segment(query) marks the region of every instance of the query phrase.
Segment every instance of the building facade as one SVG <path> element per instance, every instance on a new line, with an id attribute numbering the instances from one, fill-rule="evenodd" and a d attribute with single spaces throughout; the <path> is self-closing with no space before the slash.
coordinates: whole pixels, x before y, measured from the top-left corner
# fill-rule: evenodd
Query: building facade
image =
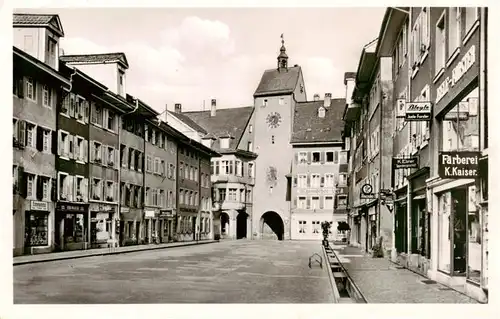
<path id="1" fill-rule="evenodd" d="M 212 158 L 207 176 L 204 172 L 204 178 L 211 178 L 212 188 L 209 201 L 213 204 L 212 209 L 214 217 L 214 232 L 217 237 L 234 239 L 247 238 L 252 238 L 251 227 L 252 215 L 252 193 L 255 180 L 254 161 L 257 155 L 252 152 L 253 134 L 253 117 L 254 111 L 253 107 L 243 107 L 217 110 L 216 98 L 211 100 L 211 109 L 207 111 L 173 113 L 171 117 L 182 119 L 184 124 L 188 125 L 200 135 L 202 144 L 217 152 L 222 156 Z M 175 111 L 182 111 L 179 107 Z"/>
<path id="2" fill-rule="evenodd" d="M 52 252 L 55 248 L 55 215 L 57 180 L 56 162 L 57 148 L 57 106 L 60 101 L 62 90 L 70 87 L 70 81 L 57 71 L 58 59 L 58 41 L 64 34 L 59 17 L 54 15 L 14 14 L 13 81 L 13 255 Z"/>
<path id="3" fill-rule="evenodd" d="M 392 99 L 388 104 L 392 110 L 392 121 L 383 125 L 390 133 L 391 145 L 381 144 L 381 150 L 392 154 L 392 173 L 382 172 L 382 176 L 391 175 L 391 189 L 381 191 L 380 201 L 393 208 L 393 225 L 394 238 L 390 247 L 392 260 L 423 275 L 452 287 L 480 301 L 487 301 L 488 219 L 487 208 L 488 196 L 487 159 L 488 147 L 486 61 L 487 10 L 483 8 L 467 7 L 438 8 L 434 7 L 415 7 L 411 8 L 388 8 L 382 24 L 373 60 L 392 59 L 393 88 L 386 92 Z M 357 131 L 357 118 L 363 117 L 363 108 L 354 103 L 347 106 L 344 118 L 351 128 L 350 146 L 352 151 L 350 162 L 354 167 L 353 177 L 357 179 Z M 362 242 L 364 227 L 356 227 L 356 217 L 353 213 L 351 241 Z M 361 59 L 356 78 L 356 87 L 364 65 L 369 56 Z M 353 186 L 353 199 L 350 203 L 351 209 L 358 196 Z M 457 158 L 461 162 L 468 161 L 466 165 L 457 165 Z"/>
<path id="4" fill-rule="evenodd" d="M 332 239 L 339 237 L 337 233 L 337 226 L 339 222 L 346 222 L 346 212 L 342 205 L 338 206 L 337 200 L 343 197 L 337 197 L 337 188 L 344 187 L 347 181 L 347 174 L 340 173 L 339 166 L 347 163 L 347 153 L 343 149 L 342 133 L 343 125 L 341 116 L 344 110 L 345 99 L 332 99 L 330 93 L 325 93 L 325 100 L 319 100 L 319 95 L 315 95 L 314 101 L 296 103 L 295 108 L 295 113 L 291 143 L 293 147 L 294 157 L 291 174 L 293 181 L 290 191 L 292 204 L 291 209 L 290 236 L 291 240 L 322 240 L 321 222 L 327 221 L 332 223 L 331 233 L 335 234 Z"/>

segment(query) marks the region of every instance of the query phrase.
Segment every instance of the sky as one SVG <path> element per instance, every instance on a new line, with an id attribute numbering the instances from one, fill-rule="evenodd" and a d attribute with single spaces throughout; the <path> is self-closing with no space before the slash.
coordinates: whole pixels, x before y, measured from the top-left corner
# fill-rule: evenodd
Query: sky
<path id="1" fill-rule="evenodd" d="M 130 66 L 127 72 L 127 93 L 138 97 L 160 112 L 167 106 L 172 111 L 175 103 L 181 103 L 183 111 L 203 110 L 203 100 L 208 110 L 212 98 L 217 99 L 218 108 L 238 107 L 253 105 L 253 94 L 265 69 L 275 68 L 281 42 L 280 36 L 283 32 L 290 66 L 297 64 L 302 67 L 308 100 L 312 100 L 315 92 L 322 96 L 329 91 L 333 97 L 345 97 L 343 73 L 356 71 L 363 46 L 378 36 L 385 8 L 337 8 L 80 8 L 15 10 L 25 12 L 58 13 L 66 36 L 60 42 L 65 54 L 125 52 Z M 363 21 L 362 24 L 353 25 L 353 21 Z"/>

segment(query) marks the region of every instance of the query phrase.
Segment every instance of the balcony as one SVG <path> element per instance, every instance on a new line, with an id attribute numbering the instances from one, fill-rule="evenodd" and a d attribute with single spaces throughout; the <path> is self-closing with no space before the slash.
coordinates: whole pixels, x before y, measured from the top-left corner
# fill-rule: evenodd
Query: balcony
<path id="1" fill-rule="evenodd" d="M 221 183 L 236 183 L 254 185 L 255 183 L 255 178 L 244 177 L 233 175 L 211 175 L 211 180 L 212 184 Z"/>
<path id="2" fill-rule="evenodd" d="M 227 200 L 227 199 L 224 201 L 219 203 L 222 205 L 220 205 L 222 210 L 240 210 L 245 208 L 245 202 L 240 201 L 236 200 Z"/>

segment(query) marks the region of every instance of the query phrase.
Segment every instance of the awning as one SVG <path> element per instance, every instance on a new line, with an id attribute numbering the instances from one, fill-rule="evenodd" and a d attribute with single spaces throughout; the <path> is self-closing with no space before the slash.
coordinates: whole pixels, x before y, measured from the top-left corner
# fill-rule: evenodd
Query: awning
<path id="1" fill-rule="evenodd" d="M 425 194 L 421 194 L 421 195 L 414 196 L 413 199 L 414 200 L 421 200 L 426 198 L 426 195 Z"/>
<path id="2" fill-rule="evenodd" d="M 403 196 L 405 197 L 401 197 L 394 200 L 394 202 L 397 202 L 395 203 L 399 202 L 406 201 L 407 197 L 408 196 Z"/>

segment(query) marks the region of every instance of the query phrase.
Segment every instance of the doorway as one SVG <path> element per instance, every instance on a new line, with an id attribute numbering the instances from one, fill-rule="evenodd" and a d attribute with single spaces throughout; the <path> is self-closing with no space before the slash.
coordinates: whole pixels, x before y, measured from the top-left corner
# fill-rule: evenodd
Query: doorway
<path id="1" fill-rule="evenodd" d="M 249 216 L 247 213 L 243 212 L 239 212 L 237 216 L 237 228 L 236 233 L 237 231 L 236 238 L 238 239 L 247 238 L 247 221 Z"/>

